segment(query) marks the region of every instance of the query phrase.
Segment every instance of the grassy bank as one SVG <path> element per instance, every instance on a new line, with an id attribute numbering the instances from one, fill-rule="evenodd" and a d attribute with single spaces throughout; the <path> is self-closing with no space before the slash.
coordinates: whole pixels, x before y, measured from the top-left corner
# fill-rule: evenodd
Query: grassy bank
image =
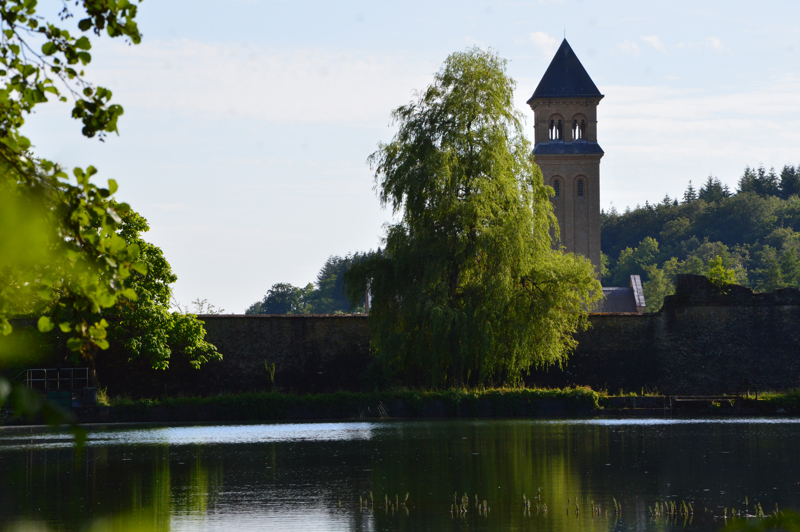
<path id="1" fill-rule="evenodd" d="M 118 399 L 110 401 L 114 421 L 160 420 L 181 421 L 207 420 L 230 421 L 309 419 L 397 418 L 443 417 L 520 417 L 588 414 L 599 407 L 599 394 L 587 388 L 569 388 L 565 389 L 495 389 L 476 391 L 453 390 L 445 391 L 406 391 L 363 393 L 343 392 L 314 395 L 294 395 L 278 393 L 253 393 L 204 397 L 174 397 L 138 400 Z"/>
<path id="2" fill-rule="evenodd" d="M 650 393 L 615 396 L 581 387 L 559 389 L 504 389 L 425 391 L 393 391 L 366 393 L 346 392 L 312 395 L 297 395 L 272 392 L 221 395 L 206 397 L 175 397 L 134 400 L 120 398 L 109 401 L 114 418 L 121 421 L 160 420 L 190 421 L 199 420 L 230 421 L 312 419 L 491 417 L 577 416 L 635 409 L 663 409 L 669 398 Z M 693 409 L 698 414 L 726 415 L 739 413 L 747 415 L 800 414 L 800 389 L 761 393 L 757 402 L 752 398 L 738 406 L 734 397 L 721 408 L 718 401 Z"/>
<path id="3" fill-rule="evenodd" d="M 800 388 L 782 392 L 768 392 L 764 393 L 759 396 L 759 401 L 767 405 L 776 412 L 782 414 L 787 414 L 800 415 Z"/>
<path id="4" fill-rule="evenodd" d="M 81 422 L 214 422 L 389 418 L 488 418 L 609 416 L 640 417 L 669 415 L 684 416 L 735 416 L 800 415 L 800 389 L 760 393 L 757 403 L 753 396 L 737 405 L 734 395 L 727 401 L 715 400 L 693 405 L 689 408 L 670 408 L 670 398 L 652 393 L 613 395 L 581 387 L 560 389 L 499 389 L 431 391 L 392 391 L 368 393 L 343 392 L 313 395 L 297 395 L 272 392 L 221 395 L 206 397 L 174 397 L 135 400 L 100 396 L 107 405 L 99 408 L 80 408 L 75 411 Z M 18 424 L 22 420 L 5 419 L 5 423 Z"/>

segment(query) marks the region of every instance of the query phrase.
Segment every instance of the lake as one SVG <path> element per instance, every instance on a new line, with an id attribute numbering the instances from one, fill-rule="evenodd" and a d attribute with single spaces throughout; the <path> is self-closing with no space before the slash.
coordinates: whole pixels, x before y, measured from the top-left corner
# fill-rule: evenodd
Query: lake
<path id="1" fill-rule="evenodd" d="M 760 503 L 765 513 L 800 506 L 800 419 L 530 420 L 360 421 L 356 422 L 246 425 L 92 427 L 82 460 L 76 456 L 69 435 L 25 429 L 0 429 L 0 528 L 12 530 L 321 530 L 331 531 L 554 530 L 717 530 L 725 524 L 724 514 Z M 652 517 L 648 507 L 670 503 L 692 505 L 691 515 Z M 465 514 L 452 504 L 461 505 L 466 494 Z"/>

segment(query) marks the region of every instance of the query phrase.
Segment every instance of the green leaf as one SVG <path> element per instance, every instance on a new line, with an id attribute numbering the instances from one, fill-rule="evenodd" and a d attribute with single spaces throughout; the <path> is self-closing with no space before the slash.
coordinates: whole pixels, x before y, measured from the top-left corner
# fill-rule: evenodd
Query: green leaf
<path id="1" fill-rule="evenodd" d="M 55 325 L 48 316 L 43 316 L 39 318 L 37 325 L 39 331 L 45 333 L 51 331 Z"/>
<path id="2" fill-rule="evenodd" d="M 112 294 L 101 294 L 96 296 L 95 300 L 97 304 L 101 307 L 105 308 L 109 308 L 113 306 L 116 302 L 117 298 Z"/>
<path id="3" fill-rule="evenodd" d="M 85 36 L 81 36 L 75 43 L 75 46 L 78 48 L 83 50 L 87 50 L 91 49 L 91 43 L 89 39 Z"/>
<path id="4" fill-rule="evenodd" d="M 52 41 L 48 41 L 42 45 L 42 51 L 46 56 L 52 55 L 58 51 L 58 47 Z"/>
<path id="5" fill-rule="evenodd" d="M 142 275 L 147 275 L 148 271 L 148 269 L 147 265 L 141 262 L 138 262 L 131 264 L 131 268 L 138 273 Z"/>
<path id="6" fill-rule="evenodd" d="M 79 21 L 78 26 L 78 27 L 81 31 L 85 31 L 89 30 L 92 26 L 92 22 L 91 18 L 87 18 Z"/>
<path id="7" fill-rule="evenodd" d="M 132 301 L 136 301 L 138 300 L 138 296 L 135 290 L 131 288 L 127 288 L 122 291 L 122 296 L 123 296 Z"/>
<path id="8" fill-rule="evenodd" d="M 118 186 L 117 182 L 113 179 L 109 179 L 108 181 L 108 185 L 109 193 L 113 194 L 118 190 Z"/>
<path id="9" fill-rule="evenodd" d="M 60 329 L 63 333 L 67 333 L 71 331 L 71 326 L 69 322 L 63 322 L 58 324 Z"/>
<path id="10" fill-rule="evenodd" d="M 66 341 L 67 346 L 70 351 L 77 352 L 82 348 L 83 342 L 80 338 L 71 338 Z"/>
<path id="11" fill-rule="evenodd" d="M 0 318 L 0 332 L 3 336 L 7 336 L 8 335 L 12 332 L 13 328 L 6 318 L 2 318 L 1 320 Z"/>

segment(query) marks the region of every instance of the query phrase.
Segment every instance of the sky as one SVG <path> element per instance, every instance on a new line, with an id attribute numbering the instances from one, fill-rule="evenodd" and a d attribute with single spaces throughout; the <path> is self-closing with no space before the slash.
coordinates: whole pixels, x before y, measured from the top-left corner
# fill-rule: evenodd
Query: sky
<path id="1" fill-rule="evenodd" d="M 712 174 L 734 189 L 745 166 L 800 165 L 800 1 L 592 1 L 588 0 L 344 2 L 258 0 L 147 0 L 140 4 L 138 20 L 144 39 L 137 47 L 106 38 L 94 38 L 87 78 L 114 91 L 114 100 L 125 108 L 118 132 L 102 142 L 82 137 L 69 105 L 53 102 L 29 118 L 24 129 L 38 155 L 70 167 L 94 165 L 100 182 L 113 177 L 119 184 L 118 200 L 125 201 L 148 220 L 151 228 L 143 237 L 161 248 L 178 277 L 174 299 L 184 305 L 203 299 L 228 313 L 241 313 L 279 281 L 301 286 L 313 281 L 327 257 L 378 248 L 391 212 L 380 209 L 367 157 L 393 135 L 390 113 L 428 85 L 448 54 L 472 47 L 490 48 L 508 60 L 508 74 L 516 80 L 515 105 L 526 117 L 528 137 L 533 138 L 533 113 L 526 105 L 564 35 L 605 98 L 598 107 L 598 140 L 605 152 L 600 171 L 602 207 L 619 209 L 681 196 L 691 179 L 696 188 Z M 40 1 L 40 14 L 54 18 L 63 4 L 57 0 Z"/>

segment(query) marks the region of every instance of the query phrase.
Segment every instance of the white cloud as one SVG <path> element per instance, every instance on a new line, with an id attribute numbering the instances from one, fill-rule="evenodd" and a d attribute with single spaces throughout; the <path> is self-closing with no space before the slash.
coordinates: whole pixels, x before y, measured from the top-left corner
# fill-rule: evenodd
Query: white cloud
<path id="1" fill-rule="evenodd" d="M 691 50 L 708 49 L 718 52 L 729 51 L 721 39 L 712 36 L 707 38 L 703 42 L 683 43 L 679 43 L 677 47 Z"/>
<path id="2" fill-rule="evenodd" d="M 709 47 L 716 51 L 723 51 L 727 50 L 727 49 L 719 38 L 713 37 L 709 37 L 705 40 Z"/>
<path id="3" fill-rule="evenodd" d="M 530 34 L 530 40 L 546 57 L 551 57 L 555 54 L 559 41 L 555 38 L 544 32 L 538 31 L 540 32 L 534 32 Z"/>
<path id="4" fill-rule="evenodd" d="M 275 50 L 181 39 L 177 41 L 144 43 L 136 47 L 120 46 L 108 47 L 111 51 L 96 58 L 94 76 L 115 89 L 115 98 L 127 105 L 154 110 L 213 117 L 246 117 L 276 123 L 340 122 L 354 124 L 388 120 L 391 110 L 410 101 L 414 90 L 421 90 L 430 83 L 432 73 L 439 69 L 437 64 L 414 62 L 399 56 L 384 56 L 363 51 L 338 51 L 327 49 Z"/>
<path id="5" fill-rule="evenodd" d="M 650 36 L 641 36 L 641 40 L 650 45 L 658 51 L 662 53 L 666 53 L 666 48 L 663 42 L 655 35 Z"/>
<path id="6" fill-rule="evenodd" d="M 641 53 L 640 49 L 637 43 L 626 40 L 626 41 L 617 44 L 617 48 L 624 53 L 633 57 L 638 57 Z"/>

